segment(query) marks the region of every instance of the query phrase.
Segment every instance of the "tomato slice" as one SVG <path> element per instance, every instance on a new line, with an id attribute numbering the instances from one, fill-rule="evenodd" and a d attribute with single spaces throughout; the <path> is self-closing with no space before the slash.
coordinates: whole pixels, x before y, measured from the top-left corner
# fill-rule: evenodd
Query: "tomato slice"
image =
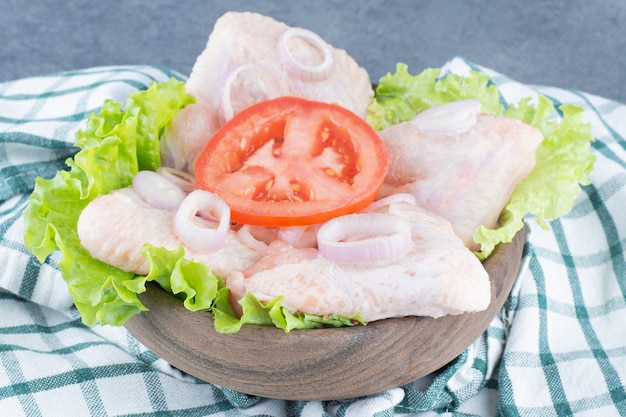
<path id="1" fill-rule="evenodd" d="M 350 111 L 337 105 L 288 96 L 257 103 L 239 113 L 220 128 L 208 142 L 195 163 L 196 184 L 198 188 L 214 192 L 230 205 L 232 221 L 253 225 L 276 227 L 318 224 L 340 215 L 352 213 L 363 209 L 373 201 L 383 182 L 388 166 L 388 155 L 383 141 L 365 121 Z"/>

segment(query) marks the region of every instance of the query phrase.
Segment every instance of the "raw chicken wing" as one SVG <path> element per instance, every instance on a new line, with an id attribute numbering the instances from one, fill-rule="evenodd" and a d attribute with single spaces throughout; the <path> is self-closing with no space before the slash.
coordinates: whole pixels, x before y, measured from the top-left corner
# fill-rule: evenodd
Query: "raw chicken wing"
<path id="1" fill-rule="evenodd" d="M 539 130 L 523 122 L 502 116 L 479 114 L 475 125 L 468 131 L 457 136 L 429 136 L 422 133 L 409 122 L 393 125 L 379 132 L 387 147 L 390 163 L 381 195 L 386 195 L 404 192 L 412 193 L 420 206 L 449 220 L 467 247 L 475 251 L 481 249 L 472 238 L 480 224 L 492 229 L 496 226 L 499 216 L 517 184 L 528 175 L 535 165 L 535 152 L 543 137 Z"/>
<path id="2" fill-rule="evenodd" d="M 182 245 L 185 250 L 185 257 L 209 265 L 213 273 L 223 275 L 229 272 L 233 268 L 246 268 L 258 260 L 260 256 L 241 242 L 233 231 L 228 232 L 225 244 L 218 250 L 208 253 L 195 251 L 183 245 L 174 232 L 172 226 L 173 212 L 154 208 L 145 203 L 131 187 L 114 191 L 109 194 L 101 196 L 90 202 L 80 215 L 77 227 L 81 244 L 94 258 L 125 271 L 145 275 L 149 273 L 149 265 L 141 250 L 145 243 L 173 250 Z"/>
<path id="3" fill-rule="evenodd" d="M 279 295 L 284 296 L 282 305 L 292 312 L 299 311 L 317 315 L 342 314 L 351 315 L 359 312 L 365 321 L 404 316 L 438 316 L 483 310 L 489 306 L 491 292 L 488 274 L 476 256 L 466 248 L 452 229 L 448 221 L 409 203 L 393 203 L 391 212 L 410 220 L 413 244 L 405 256 L 395 260 L 360 264 L 336 263 L 325 258 L 315 249 L 297 249 L 279 240 L 272 243 L 264 257 L 257 263 L 246 269 L 234 272 L 226 277 L 227 285 L 235 298 L 240 298 L 249 290 L 261 301 L 267 302 Z"/>
<path id="4" fill-rule="evenodd" d="M 253 13 L 228 12 L 218 20 L 204 50 L 197 59 L 186 85 L 187 91 L 196 97 L 197 103 L 188 106 L 175 117 L 162 136 L 163 164 L 175 168 L 192 171 L 194 161 L 212 134 L 228 119 L 250 105 L 263 100 L 288 95 L 297 96 L 319 101 L 337 103 L 363 117 L 374 91 L 368 75 L 344 50 L 335 49 L 316 34 L 301 28 L 292 28 L 269 17 Z"/>

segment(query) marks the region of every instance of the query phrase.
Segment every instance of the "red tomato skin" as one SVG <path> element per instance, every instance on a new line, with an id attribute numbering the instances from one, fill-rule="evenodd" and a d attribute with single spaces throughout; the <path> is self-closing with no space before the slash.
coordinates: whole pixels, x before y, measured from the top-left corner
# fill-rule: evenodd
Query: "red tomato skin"
<path id="1" fill-rule="evenodd" d="M 271 227 L 298 226 L 322 223 L 335 217 L 365 209 L 375 198 L 382 185 L 388 166 L 388 156 L 384 143 L 375 130 L 358 116 L 338 105 L 313 101 L 296 97 L 286 96 L 258 103 L 240 112 L 222 126 L 208 141 L 195 163 L 196 184 L 198 188 L 214 192 L 230 205 L 232 222 Z M 339 159 L 345 164 L 336 164 Z M 330 160 L 329 166 L 322 165 Z"/>

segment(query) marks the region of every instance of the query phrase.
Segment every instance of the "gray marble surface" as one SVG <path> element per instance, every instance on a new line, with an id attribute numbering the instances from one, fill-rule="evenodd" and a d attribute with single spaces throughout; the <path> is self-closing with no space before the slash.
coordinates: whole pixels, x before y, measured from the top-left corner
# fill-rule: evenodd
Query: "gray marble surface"
<path id="1" fill-rule="evenodd" d="M 269 15 L 290 25 L 311 28 L 333 45 L 347 50 L 369 72 L 373 81 L 394 69 L 397 62 L 407 63 L 411 72 L 416 73 L 427 67 L 439 67 L 454 56 L 461 56 L 475 63 L 491 68 L 522 82 L 576 89 L 626 103 L 626 0 L 561 0 L 541 1 L 431 0 L 318 0 L 314 1 L 262 0 L 257 1 L 231 0 L 127 0 L 123 1 L 49 0 L 0 0 L 0 82 L 30 76 L 96 66 L 126 64 L 146 64 L 164 66 L 188 75 L 197 56 L 203 48 L 217 18 L 228 10 L 249 10 Z"/>

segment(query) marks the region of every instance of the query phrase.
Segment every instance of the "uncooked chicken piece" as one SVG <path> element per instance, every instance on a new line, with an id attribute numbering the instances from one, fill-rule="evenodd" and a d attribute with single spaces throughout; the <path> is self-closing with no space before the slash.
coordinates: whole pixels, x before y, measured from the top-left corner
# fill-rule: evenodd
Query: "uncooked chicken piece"
<path id="1" fill-rule="evenodd" d="M 300 28 L 290 27 L 269 17 L 253 13 L 228 12 L 217 20 L 204 51 L 198 57 L 186 85 L 187 91 L 196 97 L 197 103 L 188 106 L 175 117 L 162 136 L 163 164 L 192 172 L 195 159 L 211 136 L 224 122 L 243 109 L 262 100 L 289 95 L 338 104 L 364 117 L 373 92 L 368 74 L 343 50 L 334 48 L 313 32 Z"/>
<path id="2" fill-rule="evenodd" d="M 114 191 L 109 194 L 101 196 L 90 202 L 80 215 L 77 227 L 82 246 L 96 259 L 125 271 L 145 275 L 149 272 L 149 265 L 141 250 L 145 243 L 173 250 L 182 245 L 185 250 L 185 257 L 208 265 L 213 273 L 223 275 L 229 272 L 233 268 L 245 268 L 256 262 L 261 256 L 246 246 L 238 239 L 235 232 L 231 231 L 227 235 L 225 244 L 218 250 L 208 253 L 194 251 L 180 242 L 172 227 L 173 212 L 154 208 L 145 203 L 131 187 Z"/>
<path id="3" fill-rule="evenodd" d="M 284 296 L 282 305 L 292 312 L 302 312 L 319 315 L 360 313 L 364 320 L 371 321 L 387 318 L 409 316 L 439 316 L 484 310 L 488 307 L 491 297 L 489 276 L 477 257 L 465 247 L 446 220 L 409 203 L 392 203 L 390 212 L 407 219 L 411 222 L 412 245 L 404 256 L 394 260 L 368 263 L 339 263 L 328 260 L 315 249 L 297 249 L 278 240 L 271 244 L 266 254 L 259 262 L 243 271 L 236 271 L 226 277 L 227 285 L 237 300 L 248 291 L 265 303 L 279 295 Z"/>
<path id="4" fill-rule="evenodd" d="M 448 219 L 467 247 L 474 251 L 480 250 L 480 246 L 474 242 L 473 236 L 480 224 L 492 229 L 496 226 L 501 212 L 508 201 L 516 185 L 528 175 L 535 165 L 535 152 L 543 137 L 539 130 L 523 122 L 502 116 L 479 114 L 475 125 L 469 130 L 457 136 L 429 136 L 422 133 L 409 122 L 393 125 L 379 132 L 387 147 L 390 164 L 381 195 L 386 195 L 404 192 L 410 193 L 416 198 L 418 205 Z"/>

